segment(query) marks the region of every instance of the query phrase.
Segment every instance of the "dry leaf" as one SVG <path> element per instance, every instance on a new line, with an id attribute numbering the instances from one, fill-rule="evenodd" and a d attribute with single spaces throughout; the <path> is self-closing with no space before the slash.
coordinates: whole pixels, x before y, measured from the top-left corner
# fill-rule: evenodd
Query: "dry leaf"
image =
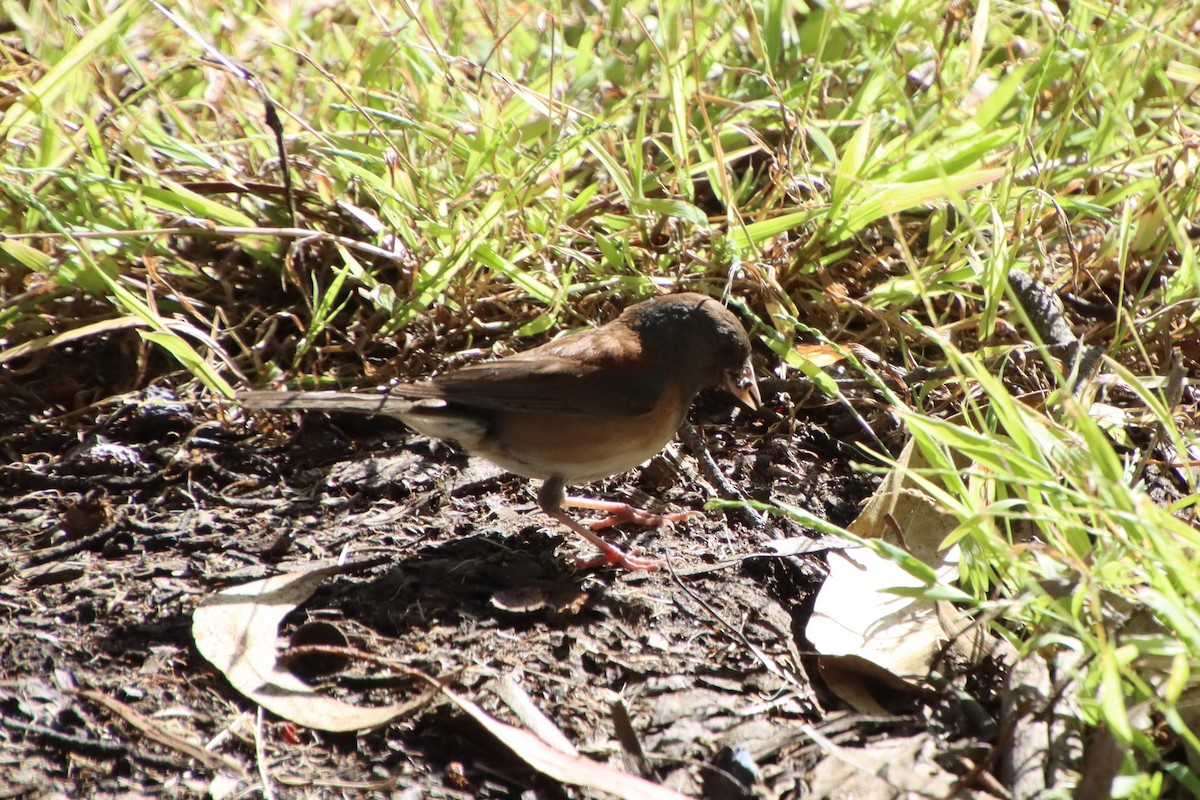
<path id="1" fill-rule="evenodd" d="M 932 656 L 938 651 L 938 642 L 945 638 L 934 603 L 922 599 L 898 595 L 887 590 L 897 587 L 919 587 L 924 584 L 890 560 L 864 548 L 831 552 L 829 559 L 829 574 L 816 599 L 813 613 L 806 629 L 807 638 L 822 655 L 855 655 L 871 661 L 897 675 L 925 675 Z"/>
<path id="2" fill-rule="evenodd" d="M 810 796 L 832 800 L 898 800 L 902 798 L 949 797 L 973 798 L 987 795 L 957 787 L 957 778 L 940 767 L 933 758 L 939 749 L 931 737 L 923 735 L 909 738 L 891 739 L 873 743 L 861 748 L 839 747 L 830 743 L 829 753 L 811 772 Z"/>
<path id="3" fill-rule="evenodd" d="M 954 517 L 938 508 L 930 499 L 918 490 L 914 482 L 906 476 L 909 472 L 929 469 L 929 463 L 910 439 L 897 459 L 897 465 L 883 480 L 860 514 L 848 527 L 851 532 L 865 539 L 881 539 L 901 547 L 926 564 L 940 571 L 945 565 L 956 562 L 955 551 L 942 552 L 938 549 L 946 536 L 955 530 L 958 523 Z"/>
<path id="4" fill-rule="evenodd" d="M 202 600 L 193 616 L 193 636 L 199 653 L 221 671 L 239 692 L 278 716 L 309 728 L 334 732 L 348 732 L 377 727 L 408 713 L 421 702 L 412 702 L 381 707 L 359 707 L 321 694 L 279 664 L 277 657 L 278 628 L 283 618 L 308 598 L 323 581 L 334 575 L 359 570 L 376 562 L 342 565 L 276 576 L 230 588 Z"/>
<path id="5" fill-rule="evenodd" d="M 557 781 L 598 791 L 627 800 L 686 800 L 686 796 L 660 785 L 615 769 L 582 756 L 565 753 L 546 743 L 530 732 L 500 721 L 489 715 L 474 703 L 442 686 L 442 692 L 451 702 L 473 718 L 506 746 L 519 758 L 535 770 Z"/>
<path id="6" fill-rule="evenodd" d="M 821 368 L 831 366 L 843 360 L 844 356 L 836 349 L 828 345 L 820 344 L 799 344 L 792 347 L 796 352 L 811 363 Z"/>
<path id="7" fill-rule="evenodd" d="M 894 676 L 924 676 L 946 637 L 933 601 L 899 595 L 889 590 L 899 587 L 919 588 L 925 584 L 892 561 L 860 546 L 829 554 L 830 573 L 819 592 L 805 634 L 820 655 L 846 657 L 820 664 L 836 694 L 865 714 L 878 711 L 862 699 L 871 696 L 870 684 L 879 682 L 863 661 Z M 949 580 L 955 575 L 956 550 L 939 551 L 940 544 L 957 526 L 957 521 L 915 490 L 905 471 L 925 468 L 929 466 L 910 440 L 897 460 L 897 465 L 881 483 L 849 530 L 864 538 L 879 538 L 901 547 L 937 571 L 941 578 Z"/>

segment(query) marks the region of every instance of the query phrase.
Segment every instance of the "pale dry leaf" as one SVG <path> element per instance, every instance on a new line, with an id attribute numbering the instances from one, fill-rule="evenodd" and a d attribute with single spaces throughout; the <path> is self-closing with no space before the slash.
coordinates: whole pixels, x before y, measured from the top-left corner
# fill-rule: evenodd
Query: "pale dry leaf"
<path id="1" fill-rule="evenodd" d="M 931 659 L 939 650 L 939 642 L 945 638 L 934 603 L 922 599 L 898 595 L 887 590 L 897 587 L 921 587 L 923 583 L 893 562 L 865 548 L 830 552 L 829 573 L 816 599 L 805 635 L 822 656 L 856 656 L 868 660 L 898 676 L 924 676 Z"/>
<path id="2" fill-rule="evenodd" d="M 812 770 L 809 797 L 831 800 L 896 800 L 912 798 L 951 797 L 974 798 L 986 795 L 958 788 L 956 776 L 942 769 L 933 759 L 938 747 L 929 735 L 907 738 L 895 738 L 872 743 L 862 748 L 839 747 L 831 744 L 824 759 Z"/>
<path id="3" fill-rule="evenodd" d="M 848 526 L 848 530 L 865 539 L 881 539 L 901 547 L 926 564 L 938 570 L 957 561 L 955 550 L 943 551 L 939 549 L 946 536 L 955 530 L 958 524 L 954 517 L 939 508 L 921 491 L 907 473 L 929 469 L 929 463 L 911 439 L 898 457 L 896 465 L 884 478 L 857 518 Z"/>
<path id="4" fill-rule="evenodd" d="M 818 367 L 823 368 L 834 365 L 844 359 L 844 355 L 838 350 L 828 345 L 818 344 L 798 344 L 793 347 L 794 351 L 807 360 Z"/>
<path id="5" fill-rule="evenodd" d="M 229 588 L 202 600 L 193 615 L 192 633 L 199 653 L 224 674 L 234 688 L 267 710 L 285 719 L 310 728 L 334 732 L 349 732 L 378 727 L 411 712 L 417 704 L 412 702 L 378 707 L 359 707 L 321 694 L 278 663 L 278 626 L 290 612 L 309 598 L 319 585 L 331 576 L 361 569 L 366 565 L 360 563 L 285 574 Z"/>
<path id="6" fill-rule="evenodd" d="M 538 772 L 562 783 L 587 788 L 627 800 L 685 800 L 686 796 L 675 791 L 584 757 L 563 752 L 548 744 L 529 731 L 505 723 L 489 715 L 474 703 L 442 686 L 441 691 L 453 704 L 472 717 L 523 761 Z"/>
<path id="7" fill-rule="evenodd" d="M 858 661 L 835 660 L 820 664 L 823 672 L 835 677 L 835 693 L 859 709 L 870 714 L 870 706 L 860 708 L 856 701 L 871 695 L 870 684 L 878 682 L 869 669 L 857 669 L 864 661 L 895 676 L 923 676 L 947 637 L 932 601 L 899 595 L 890 590 L 900 587 L 920 588 L 925 584 L 892 561 L 867 548 L 857 547 L 829 554 L 830 572 L 817 596 L 805 634 L 820 656 L 852 657 Z M 911 440 L 897 459 L 897 465 L 885 478 L 848 530 L 864 538 L 878 538 L 902 548 L 933 569 L 947 582 L 955 576 L 957 550 L 940 551 L 941 542 L 957 527 L 957 520 L 916 490 L 906 471 L 927 468 L 928 464 Z"/>

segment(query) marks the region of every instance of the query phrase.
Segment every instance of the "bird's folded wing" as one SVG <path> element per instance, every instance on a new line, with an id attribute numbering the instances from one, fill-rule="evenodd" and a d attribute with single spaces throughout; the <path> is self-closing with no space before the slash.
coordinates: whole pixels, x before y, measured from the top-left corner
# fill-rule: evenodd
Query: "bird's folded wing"
<path id="1" fill-rule="evenodd" d="M 652 371 L 629 367 L 614 369 L 612 364 L 582 363 L 574 359 L 554 358 L 542 353 L 528 359 L 515 356 L 496 361 L 469 365 L 432 381 L 438 395 L 451 404 L 498 411 L 538 412 L 563 415 L 640 416 L 655 409 L 666 392 L 665 377 Z"/>

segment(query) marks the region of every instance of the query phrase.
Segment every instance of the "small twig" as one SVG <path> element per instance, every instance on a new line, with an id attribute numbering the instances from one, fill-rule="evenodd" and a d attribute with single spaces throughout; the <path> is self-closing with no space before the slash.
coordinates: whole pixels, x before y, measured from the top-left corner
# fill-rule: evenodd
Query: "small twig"
<path id="1" fill-rule="evenodd" d="M 98 704 L 118 716 L 147 738 L 198 761 L 214 771 L 225 772 L 245 780 L 248 776 L 241 764 L 229 758 L 213 752 L 164 730 L 152 721 L 127 705 L 96 690 L 74 690 L 77 694 Z"/>
<path id="2" fill-rule="evenodd" d="M 69 557 L 83 551 L 98 548 L 108 541 L 125 523 L 125 514 L 118 510 L 114 521 L 97 532 L 69 542 L 39 550 L 30 555 L 22 565 L 22 569 L 28 569 Z"/>
<path id="3" fill-rule="evenodd" d="M 695 427 L 689 423 L 685 423 L 680 430 L 680 437 L 689 450 L 696 458 L 705 477 L 715 485 L 722 499 L 737 501 L 743 501 L 747 498 L 736 486 L 723 475 Z M 746 506 L 742 506 L 735 511 L 743 522 L 758 530 L 763 530 L 767 524 L 765 516 Z"/>
<path id="4" fill-rule="evenodd" d="M 628 758 L 630 770 L 646 778 L 653 777 L 653 773 L 624 701 L 619 697 L 609 706 L 615 734 L 623 752 Z"/>
<path id="5" fill-rule="evenodd" d="M 247 82 L 250 87 L 258 94 L 263 106 L 267 126 L 273 133 L 277 150 L 280 158 L 280 168 L 291 224 L 296 225 L 296 205 L 291 175 L 289 169 L 283 133 L 283 128 L 276 106 L 263 82 L 252 72 L 223 53 L 202 36 L 177 14 L 156 0 L 151 0 L 152 4 L 188 36 L 200 45 L 214 61 Z"/>
<path id="6" fill-rule="evenodd" d="M 722 627 L 734 638 L 742 643 L 758 660 L 768 671 L 792 686 L 799 687 L 803 685 L 802 681 L 792 672 L 781 668 L 772 657 L 759 647 L 750 641 L 748 637 L 740 630 L 727 621 L 700 596 L 685 584 L 675 569 L 669 555 L 667 565 L 669 574 L 676 585 L 690 598 L 699 605 Z"/>
<path id="7" fill-rule="evenodd" d="M 275 795 L 267 764 L 267 755 L 265 750 L 263 730 L 264 710 L 260 705 L 257 710 L 255 732 L 255 755 L 256 765 L 261 785 L 261 790 L 265 800 L 275 800 Z"/>
<path id="8" fill-rule="evenodd" d="M 1066 320 L 1062 302 L 1044 286 L 1023 272 L 1013 269 L 1008 274 L 1009 286 L 1034 332 L 1046 346 L 1049 353 L 1062 358 L 1067 381 L 1072 393 L 1078 394 L 1092 374 L 1104 351 L 1098 346 L 1083 346 L 1071 330 Z"/>

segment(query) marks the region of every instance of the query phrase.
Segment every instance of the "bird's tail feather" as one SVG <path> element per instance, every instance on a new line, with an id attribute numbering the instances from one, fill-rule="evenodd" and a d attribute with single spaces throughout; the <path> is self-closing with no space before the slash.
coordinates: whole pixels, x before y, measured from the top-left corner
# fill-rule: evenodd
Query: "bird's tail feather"
<path id="1" fill-rule="evenodd" d="M 383 414 L 398 416 L 412 412 L 415 408 L 428 407 L 430 403 L 445 404 L 441 401 L 433 399 L 415 400 L 382 393 L 355 393 L 331 391 L 241 391 L 234 398 L 246 408 L 273 410 L 314 410 L 369 414 Z"/>

